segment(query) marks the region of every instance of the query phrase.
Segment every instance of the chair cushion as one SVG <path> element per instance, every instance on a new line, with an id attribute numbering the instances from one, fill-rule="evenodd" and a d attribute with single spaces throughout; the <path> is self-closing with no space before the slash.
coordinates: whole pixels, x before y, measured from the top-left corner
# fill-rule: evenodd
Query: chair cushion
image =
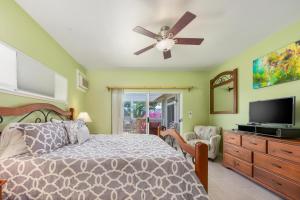
<path id="1" fill-rule="evenodd" d="M 196 139 L 192 140 L 189 140 L 187 143 L 192 146 L 195 146 L 196 144 L 196 143 L 200 142 L 208 145 L 208 149 L 210 150 L 210 141 L 209 140 L 205 140 Z"/>
<path id="2" fill-rule="evenodd" d="M 219 133 L 220 132 L 218 127 L 214 126 L 195 126 L 194 129 L 194 131 L 200 139 L 205 140 L 210 140 L 211 137 L 215 135 L 218 135 Z"/>

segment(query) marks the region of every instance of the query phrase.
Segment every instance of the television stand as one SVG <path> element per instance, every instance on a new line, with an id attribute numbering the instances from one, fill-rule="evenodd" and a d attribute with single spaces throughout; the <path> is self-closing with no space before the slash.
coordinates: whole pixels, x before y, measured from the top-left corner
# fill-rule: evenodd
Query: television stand
<path id="1" fill-rule="evenodd" d="M 238 131 L 243 131 L 253 133 L 259 135 L 269 136 L 279 138 L 300 138 L 300 130 L 299 128 L 285 127 L 280 127 L 264 126 L 260 124 L 245 124 L 247 125 L 238 124 Z"/>

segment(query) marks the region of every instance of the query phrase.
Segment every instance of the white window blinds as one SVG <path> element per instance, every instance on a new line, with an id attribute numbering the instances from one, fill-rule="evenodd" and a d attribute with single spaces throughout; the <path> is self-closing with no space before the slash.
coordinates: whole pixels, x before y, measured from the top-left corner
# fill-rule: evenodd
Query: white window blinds
<path id="1" fill-rule="evenodd" d="M 17 87 L 16 67 L 16 51 L 8 47 L 1 44 L 0 45 L 0 86 L 3 90 L 3 88 L 7 88 L 11 90 L 15 90 Z"/>
<path id="2" fill-rule="evenodd" d="M 18 59 L 17 68 L 17 81 L 18 89 L 29 92 L 37 94 L 46 95 L 44 96 L 54 97 L 55 83 L 55 73 L 51 70 L 33 59 L 23 54 L 18 52 L 17 55 L 17 61 Z"/>
<path id="3" fill-rule="evenodd" d="M 27 96 L 57 100 L 66 102 L 68 95 L 68 80 L 64 77 L 56 73 L 44 65 L 30 57 L 18 51 L 13 48 L 7 46 L 0 43 L 0 88 L 1 92 L 6 92 L 16 94 L 16 95 Z"/>

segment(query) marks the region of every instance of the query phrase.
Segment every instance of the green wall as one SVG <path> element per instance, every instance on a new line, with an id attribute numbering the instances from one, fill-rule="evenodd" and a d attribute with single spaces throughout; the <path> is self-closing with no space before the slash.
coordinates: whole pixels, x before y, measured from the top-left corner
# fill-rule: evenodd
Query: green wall
<path id="1" fill-rule="evenodd" d="M 252 90 L 252 61 L 256 58 L 286 45 L 292 42 L 300 39 L 300 22 L 292 25 L 281 31 L 274 34 L 221 65 L 209 71 L 197 72 L 148 71 L 133 69 L 112 70 L 104 69 L 87 71 L 81 66 L 45 31 L 27 14 L 13 1 L 9 0 L 0 0 L 0 40 L 34 58 L 68 79 L 69 88 L 68 95 L 68 106 L 76 109 L 77 113 L 81 110 L 87 110 L 90 114 L 94 122 L 89 125 L 93 132 L 104 133 L 111 133 L 111 94 L 106 88 L 106 86 L 173 86 L 185 86 L 189 85 L 197 87 L 190 92 L 183 90 L 183 109 L 184 131 L 188 131 L 192 130 L 194 125 L 199 124 L 214 124 L 222 127 L 228 129 L 234 128 L 236 123 L 244 123 L 248 122 L 248 105 L 250 101 L 296 95 L 297 97 L 297 120 L 296 125 L 300 127 L 300 81 L 296 81 L 270 87 L 260 89 Z M 239 114 L 209 115 L 209 80 L 219 73 L 226 70 L 238 67 L 239 83 Z M 44 102 L 44 101 L 32 98 L 16 96 L 4 93 L 0 93 L 0 106 L 14 106 L 34 102 Z M 80 69 L 88 74 L 88 78 L 90 82 L 90 89 L 86 94 L 76 89 L 76 69 Z M 193 119 L 188 119 L 188 111 L 193 111 Z M 63 108 L 67 106 L 56 102 L 55 104 Z"/>
<path id="2" fill-rule="evenodd" d="M 296 41 L 300 39 L 300 21 L 278 32 L 273 34 L 259 43 L 253 46 L 237 56 L 229 60 L 215 69 L 210 71 L 210 79 L 217 75 L 220 72 L 233 69 L 238 67 L 238 79 L 239 77 L 238 90 L 239 94 L 238 99 L 239 104 L 238 109 L 238 114 L 223 114 L 209 115 L 209 120 L 210 124 L 218 125 L 226 129 L 230 129 L 235 128 L 235 124 L 240 123 L 247 123 L 249 119 L 248 115 L 249 111 L 249 102 L 251 101 L 283 97 L 292 96 L 296 96 L 297 101 L 296 110 L 297 110 L 296 117 L 296 126 L 300 127 L 300 81 L 290 82 L 260 89 L 252 89 L 252 61 L 256 58 L 260 57 L 270 52 L 285 46 L 292 42 Z"/>
<path id="3" fill-rule="evenodd" d="M 85 93 L 76 89 L 76 69 L 79 69 L 85 73 L 85 69 L 81 66 L 45 31 L 26 13 L 12 0 L 0 0 L 0 42 L 3 42 L 19 50 L 37 60 L 68 79 L 68 107 L 74 107 L 77 113 L 84 108 L 84 99 Z M 12 95 L 4 93 L 0 93 L 0 106 L 15 106 L 35 102 L 45 102 L 45 101 L 32 98 Z M 64 108 L 67 106 L 62 103 L 55 102 L 56 105 Z"/>
<path id="4" fill-rule="evenodd" d="M 208 117 L 208 90 L 207 83 L 208 81 L 206 72 L 188 72 L 156 71 L 134 70 L 125 70 L 120 69 L 116 70 L 88 70 L 88 78 L 90 82 L 90 88 L 87 94 L 86 103 L 87 109 L 94 123 L 89 124 L 89 128 L 94 132 L 101 133 L 111 133 L 111 92 L 107 90 L 106 86 L 178 86 L 176 87 L 185 86 L 192 86 L 197 87 L 189 92 L 187 91 L 180 91 L 183 95 L 183 130 L 186 131 L 192 130 L 194 125 L 199 124 L 207 124 Z M 193 115 L 192 119 L 188 119 L 188 111 L 192 111 Z M 169 92 L 167 91 L 159 90 L 162 92 Z"/>

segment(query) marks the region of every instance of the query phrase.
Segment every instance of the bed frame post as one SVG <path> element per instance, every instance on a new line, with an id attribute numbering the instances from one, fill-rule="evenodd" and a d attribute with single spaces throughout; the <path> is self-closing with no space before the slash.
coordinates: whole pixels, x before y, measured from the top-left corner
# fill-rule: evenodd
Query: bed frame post
<path id="1" fill-rule="evenodd" d="M 71 114 L 69 118 L 71 119 L 69 120 L 74 120 L 74 108 L 70 108 L 69 110 Z"/>
<path id="2" fill-rule="evenodd" d="M 195 158 L 195 172 L 197 176 L 207 192 L 208 192 L 208 146 L 205 144 L 200 142 L 196 143 L 195 147 L 192 146 L 186 143 L 185 141 L 178 132 L 174 129 L 166 129 L 163 127 L 158 127 L 157 135 L 164 140 L 167 136 L 171 137 L 176 140 L 178 144 L 182 150 L 183 151 L 189 154 L 193 157 Z"/>
<path id="3" fill-rule="evenodd" d="M 208 192 L 208 147 L 206 144 L 202 143 L 196 143 L 195 148 L 195 172 L 198 177 L 203 185 L 206 191 Z"/>

